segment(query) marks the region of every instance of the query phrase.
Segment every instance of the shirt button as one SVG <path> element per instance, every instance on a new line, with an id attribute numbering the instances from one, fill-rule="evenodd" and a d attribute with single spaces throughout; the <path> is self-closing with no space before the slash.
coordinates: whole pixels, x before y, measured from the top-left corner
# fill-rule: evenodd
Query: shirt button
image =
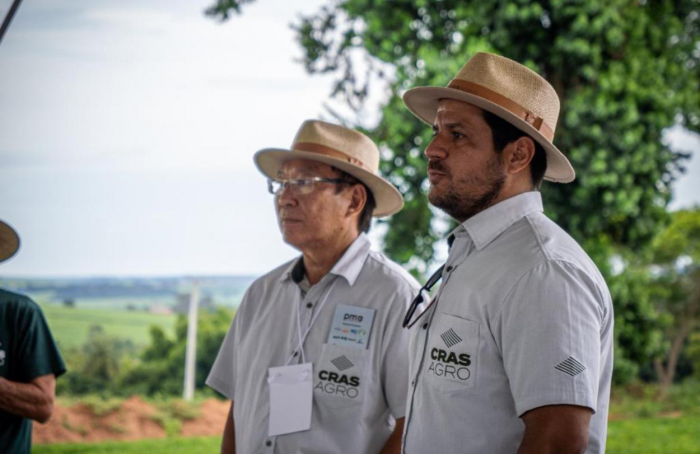
<path id="1" fill-rule="evenodd" d="M 447 272 L 448 272 L 452 271 L 454 267 L 452 266 L 447 266 L 445 270 Z"/>
<path id="2" fill-rule="evenodd" d="M 294 351 L 293 353 L 293 357 L 297 357 L 299 353 L 297 352 L 299 351 Z"/>
<path id="3" fill-rule="evenodd" d="M 266 442 L 266 446 L 268 447 L 272 446 L 272 442 L 271 440 L 267 440 Z"/>
<path id="4" fill-rule="evenodd" d="M 307 308 L 310 309 L 313 307 L 313 303 L 312 302 L 308 302 L 306 305 Z"/>
<path id="5" fill-rule="evenodd" d="M 422 327 L 425 331 L 428 327 L 428 323 L 424 323 L 422 326 Z"/>
<path id="6" fill-rule="evenodd" d="M 415 380 L 416 379 L 412 380 L 411 385 L 411 386 L 415 386 Z"/>

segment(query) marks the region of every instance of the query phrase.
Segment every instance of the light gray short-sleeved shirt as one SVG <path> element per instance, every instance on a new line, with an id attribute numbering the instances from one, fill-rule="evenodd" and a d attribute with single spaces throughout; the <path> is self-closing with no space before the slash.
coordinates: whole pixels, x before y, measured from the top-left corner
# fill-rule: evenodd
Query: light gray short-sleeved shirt
<path id="1" fill-rule="evenodd" d="M 298 283 L 303 283 L 303 271 L 298 260 L 285 264 L 255 281 L 246 292 L 206 383 L 233 401 L 237 453 L 353 453 L 362 454 L 379 452 L 394 428 L 395 419 L 404 417 L 408 382 L 408 332 L 401 328 L 402 318 L 408 305 L 419 289 L 418 283 L 404 270 L 381 254 L 370 250 L 368 238 L 362 233 L 328 274 L 317 284 L 304 290 Z M 269 388 L 267 383 L 268 367 L 284 366 L 298 346 L 296 311 L 300 311 L 302 330 L 306 330 L 318 305 L 328 296 L 304 343 L 305 360 L 314 364 L 314 395 L 311 430 L 268 438 Z M 375 309 L 375 313 L 367 350 L 327 344 L 335 308 L 339 304 Z M 334 382 L 319 371 L 333 371 L 339 376 L 357 377 L 360 384 Z M 296 355 L 291 364 L 301 363 L 301 355 Z M 345 360 L 333 361 L 344 356 Z"/>
<path id="2" fill-rule="evenodd" d="M 474 216 L 456 229 L 437 299 L 411 331 L 409 400 L 404 433 L 404 452 L 411 454 L 428 453 L 516 453 L 524 433 L 524 424 L 520 418 L 527 411 L 546 405 L 567 404 L 587 407 L 595 411 L 590 423 L 588 453 L 604 453 L 612 366 L 613 318 L 612 302 L 606 285 L 596 266 L 573 239 L 543 214 L 540 193 L 530 192 L 506 200 Z"/>

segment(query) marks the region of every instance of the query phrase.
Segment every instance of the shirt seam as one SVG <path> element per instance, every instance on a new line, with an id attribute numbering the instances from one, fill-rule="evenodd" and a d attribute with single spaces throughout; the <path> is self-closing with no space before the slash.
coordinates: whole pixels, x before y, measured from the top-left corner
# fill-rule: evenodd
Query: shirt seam
<path id="1" fill-rule="evenodd" d="M 537 228 L 534 224 L 529 214 L 525 218 L 530 226 L 536 239 L 541 251 L 549 261 L 553 259 L 545 247 L 542 241 L 539 230 Z"/>

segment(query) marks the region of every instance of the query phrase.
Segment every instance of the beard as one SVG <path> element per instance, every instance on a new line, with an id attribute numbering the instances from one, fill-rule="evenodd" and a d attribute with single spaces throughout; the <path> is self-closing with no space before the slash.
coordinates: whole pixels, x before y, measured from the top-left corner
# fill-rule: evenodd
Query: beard
<path id="1" fill-rule="evenodd" d="M 445 178 L 452 184 L 442 193 L 436 193 L 435 188 L 431 188 L 428 197 L 430 203 L 461 223 L 477 214 L 492 205 L 499 195 L 505 181 L 505 176 L 503 170 L 503 165 L 498 158 L 498 154 L 489 161 L 483 174 L 458 177 L 454 179 L 451 172 L 443 166 L 440 161 L 429 162 L 429 168 L 445 173 Z"/>

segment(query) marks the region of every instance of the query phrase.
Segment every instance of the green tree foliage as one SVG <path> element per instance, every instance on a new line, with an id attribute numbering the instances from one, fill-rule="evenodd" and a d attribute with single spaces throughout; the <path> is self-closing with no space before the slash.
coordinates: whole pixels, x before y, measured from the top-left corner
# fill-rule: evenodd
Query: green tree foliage
<path id="1" fill-rule="evenodd" d="M 215 4 L 209 7 L 205 12 L 208 15 L 214 17 L 219 17 L 223 20 L 228 19 L 232 12 L 237 14 L 241 14 L 241 9 L 244 4 L 253 2 L 255 0 L 216 0 Z"/>
<path id="2" fill-rule="evenodd" d="M 563 103 L 555 141 L 576 167 L 579 178 L 570 185 L 544 185 L 543 194 L 549 215 L 585 245 L 600 243 L 638 248 L 644 245 L 663 223 L 672 180 L 682 163 L 683 155 L 671 151 L 663 140 L 662 131 L 678 122 L 695 131 L 700 131 L 700 17 L 697 0 L 635 1 L 624 0 L 560 1 L 517 0 L 480 2 L 407 0 L 347 0 L 334 3 L 311 16 L 303 18 L 297 28 L 299 40 L 305 51 L 305 66 L 311 73 L 335 73 L 338 77 L 334 94 L 355 107 L 368 95 L 372 78 L 388 78 L 391 97 L 382 109 L 382 121 L 369 132 L 380 142 L 389 158 L 383 170 L 410 200 L 422 199 L 391 219 L 386 242 L 387 253 L 405 263 L 409 257 L 431 258 L 434 233 L 430 222 L 425 222 L 425 161 L 420 155 L 429 139 L 430 129 L 413 118 L 402 104 L 399 94 L 416 85 L 445 85 L 470 56 L 481 50 L 495 52 L 524 63 L 547 78 L 555 87 Z M 365 55 L 371 64 L 358 64 L 357 54 Z"/>
<path id="3" fill-rule="evenodd" d="M 78 395 L 83 394 L 114 394 L 119 388 L 122 375 L 127 371 L 133 362 L 135 354 L 135 346 L 128 340 L 120 339 L 106 333 L 100 325 L 94 325 L 90 327 L 86 342 L 79 348 L 70 349 L 64 353 L 68 372 L 57 383 L 57 393 Z"/>
<path id="4" fill-rule="evenodd" d="M 160 327 L 151 326 L 151 341 L 149 345 L 143 352 L 139 363 L 124 377 L 122 387 L 122 394 L 161 395 L 181 395 L 183 390 L 185 357 L 187 334 L 187 319 L 186 315 L 180 315 L 177 321 L 174 339 L 170 339 Z M 205 388 L 205 380 L 212 366 L 233 317 L 232 311 L 224 308 L 219 308 L 213 313 L 199 312 L 196 359 L 195 388 L 200 390 Z"/>
<path id="5" fill-rule="evenodd" d="M 686 155 L 672 151 L 662 137 L 665 130 L 675 124 L 700 132 L 700 5 L 698 0 L 514 0 L 504 1 L 342 0 L 330 2 L 316 13 L 302 18 L 295 25 L 306 69 L 313 74 L 332 74 L 337 79 L 331 95 L 357 113 L 342 119 L 350 126 L 362 126 L 364 102 L 373 90 L 385 90 L 380 122 L 365 131 L 380 144 L 384 160 L 380 171 L 404 193 L 407 208 L 390 218 L 384 244 L 388 256 L 422 273 L 434 257 L 434 243 L 443 234 L 427 201 L 426 161 L 421 153 L 431 138 L 431 129 L 412 116 L 399 98 L 405 90 L 422 85 L 443 86 L 476 51 L 491 51 L 522 62 L 549 80 L 563 101 L 555 142 L 577 169 L 577 181 L 567 185 L 545 184 L 542 191 L 547 214 L 577 239 L 594 259 L 608 279 L 616 306 L 616 378 L 623 381 L 633 378 L 633 373 L 659 349 L 659 316 L 652 303 L 653 282 L 645 270 L 631 267 L 618 276 L 611 272 L 610 257 L 621 257 L 625 263 L 642 251 L 667 220 L 666 207 L 671 195 L 671 184 L 681 170 Z M 210 10 L 211 15 L 226 19 L 226 8 Z"/>
<path id="6" fill-rule="evenodd" d="M 657 310 L 667 318 L 667 325 L 664 331 L 664 348 L 654 362 L 657 378 L 663 387 L 667 387 L 673 382 L 682 349 L 692 332 L 697 329 L 700 319 L 700 207 L 692 210 L 682 210 L 671 214 L 671 222 L 654 240 L 651 247 L 650 270 L 654 277 L 655 285 L 658 290 L 654 298 Z"/>

